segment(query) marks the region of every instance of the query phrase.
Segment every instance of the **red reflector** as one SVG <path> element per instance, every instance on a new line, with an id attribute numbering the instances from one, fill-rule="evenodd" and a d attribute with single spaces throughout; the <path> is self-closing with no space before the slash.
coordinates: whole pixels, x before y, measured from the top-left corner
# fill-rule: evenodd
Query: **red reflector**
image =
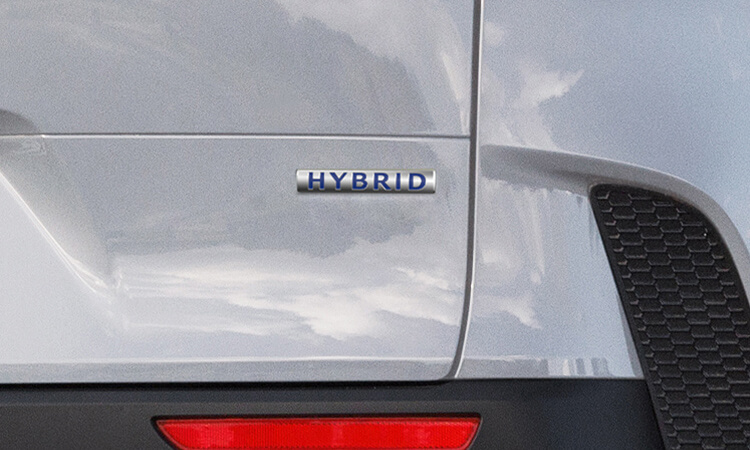
<path id="1" fill-rule="evenodd" d="M 331 449 L 364 450 L 417 450 L 421 449 L 464 450 L 468 448 L 476 433 L 480 421 L 479 417 L 459 417 L 455 418 L 435 417 L 414 418 L 374 417 L 356 418 L 284 418 L 262 419 L 193 419 L 157 420 L 157 426 L 167 439 L 181 450 L 215 449 L 232 450 L 293 450 L 297 449 L 316 450 Z"/>

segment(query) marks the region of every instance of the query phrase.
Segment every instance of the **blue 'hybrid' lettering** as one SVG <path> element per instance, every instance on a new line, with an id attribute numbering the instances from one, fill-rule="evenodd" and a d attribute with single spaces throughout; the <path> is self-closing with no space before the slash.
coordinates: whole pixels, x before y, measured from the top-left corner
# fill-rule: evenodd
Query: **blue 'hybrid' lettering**
<path id="1" fill-rule="evenodd" d="M 426 184 L 426 178 L 424 175 L 417 173 L 410 173 L 409 176 L 409 189 L 410 191 L 415 190 L 421 190 Z M 415 186 L 414 184 L 414 180 L 415 176 L 419 178 L 421 182 L 419 186 Z"/>
<path id="2" fill-rule="evenodd" d="M 385 183 L 388 181 L 388 174 L 380 172 L 374 173 L 373 190 L 377 191 L 379 189 L 379 185 L 382 185 L 384 190 L 389 191 L 392 189 Z"/>
<path id="3" fill-rule="evenodd" d="M 321 191 L 325 189 L 325 174 L 324 172 L 320 172 L 320 178 L 314 178 L 312 173 L 311 171 L 308 175 L 308 189 L 312 191 L 314 187 L 314 183 L 319 183 L 319 190 L 322 190 Z"/>
<path id="4" fill-rule="evenodd" d="M 330 172 L 331 177 L 334 179 L 336 185 L 335 189 L 338 191 L 342 190 L 341 189 L 341 182 L 347 174 L 347 172 L 343 172 L 339 177 L 337 177 L 335 172 Z"/>
<path id="5" fill-rule="evenodd" d="M 366 180 L 366 174 L 361 172 L 354 172 L 353 175 L 352 190 L 364 190 L 367 188 L 368 184 Z"/>
<path id="6" fill-rule="evenodd" d="M 298 169 L 296 173 L 297 192 L 329 192 L 344 193 L 348 192 L 363 193 L 403 193 L 426 194 L 435 193 L 436 182 L 435 177 L 435 170 L 425 169 L 400 170 L 380 169 L 376 170 L 370 169 Z"/>

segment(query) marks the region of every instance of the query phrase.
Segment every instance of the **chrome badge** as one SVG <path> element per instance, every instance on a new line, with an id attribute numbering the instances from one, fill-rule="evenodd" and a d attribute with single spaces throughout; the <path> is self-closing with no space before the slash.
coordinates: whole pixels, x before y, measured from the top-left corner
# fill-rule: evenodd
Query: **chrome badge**
<path id="1" fill-rule="evenodd" d="M 322 169 L 301 169 L 296 171 L 297 192 L 328 192 L 369 193 L 435 193 L 436 187 L 436 175 L 435 170 L 390 170 Z"/>

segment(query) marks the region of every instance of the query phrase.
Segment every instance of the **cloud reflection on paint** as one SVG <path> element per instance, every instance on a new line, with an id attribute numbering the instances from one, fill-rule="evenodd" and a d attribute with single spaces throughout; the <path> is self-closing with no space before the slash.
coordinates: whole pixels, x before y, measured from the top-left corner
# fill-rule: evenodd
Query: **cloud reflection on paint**
<path id="1" fill-rule="evenodd" d="M 485 3 L 486 27 L 484 41 L 480 127 L 482 143 L 565 151 L 617 160 L 656 169 L 685 179 L 717 199 L 750 244 L 750 190 L 745 178 L 750 169 L 750 68 L 750 8 L 741 2 L 602 2 L 530 0 L 522 2 L 499 0 Z"/>
<path id="2" fill-rule="evenodd" d="M 457 140 L 384 140 L 375 142 L 346 139 L 170 138 L 54 138 L 33 136 L 0 139 L 0 167 L 8 178 L 8 201 L 29 216 L 8 227 L 24 233 L 19 242 L 34 241 L 56 266 L 57 285 L 34 282 L 43 292 L 79 292 L 49 299 L 69 311 L 64 327 L 106 335 L 93 343 L 56 353 L 56 357 L 71 359 L 83 356 L 134 360 L 215 357 L 240 358 L 375 357 L 382 358 L 437 358 L 449 365 L 457 343 L 464 296 L 467 185 L 456 181 L 466 171 L 468 142 Z M 299 166 L 378 167 L 384 163 L 394 167 L 431 167 L 439 172 L 439 191 L 428 196 L 297 194 L 292 176 Z M 25 342 L 46 342 L 53 347 L 57 339 L 50 327 L 28 328 Z M 39 314 L 39 323 L 56 323 L 62 316 Z M 23 290 L 24 279 L 11 287 Z M 44 192 L 57 192 L 53 202 Z"/>
<path id="3" fill-rule="evenodd" d="M 357 1 L 335 0 L 277 0 L 290 14 L 294 20 L 312 19 L 321 22 L 331 29 L 343 33 L 378 56 L 396 59 L 407 67 L 411 75 L 415 77 L 422 88 L 432 118 L 438 130 L 445 129 L 450 125 L 450 117 L 457 112 L 461 115 L 462 133 L 468 134 L 470 99 L 470 42 L 466 41 L 467 30 L 461 30 L 442 2 L 431 0 L 414 0 L 406 2 L 401 0 Z M 413 17 L 420 17 L 416 22 Z"/>
<path id="4" fill-rule="evenodd" d="M 322 258 L 286 250 L 248 250 L 237 247 L 221 246 L 151 255 L 119 255 L 114 262 L 119 295 L 128 307 L 131 326 L 164 328 L 181 327 L 194 322 L 191 315 L 199 313 L 212 332 L 229 331 L 255 335 L 288 335 L 312 333 L 341 340 L 358 336 L 386 338 L 392 331 L 385 312 L 408 318 L 427 319 L 446 326 L 458 326 L 456 302 L 463 290 L 463 279 L 446 271 L 446 261 L 457 248 L 428 249 L 415 246 L 415 242 L 429 241 L 429 227 L 418 227 L 411 236 L 399 236 L 382 243 L 359 242 L 345 252 Z M 204 310 L 209 305 L 208 317 L 224 317 L 224 321 L 216 322 L 206 318 Z M 258 311 L 263 314 L 232 314 L 232 310 Z M 302 323 L 311 331 L 300 330 Z M 370 258 L 376 253 L 382 258 Z M 267 314 L 274 316 L 269 322 Z"/>

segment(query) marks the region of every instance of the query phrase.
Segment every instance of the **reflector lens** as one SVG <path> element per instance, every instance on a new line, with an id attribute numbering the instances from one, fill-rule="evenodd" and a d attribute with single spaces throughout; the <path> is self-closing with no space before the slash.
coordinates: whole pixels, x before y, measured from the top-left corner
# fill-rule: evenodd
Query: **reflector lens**
<path id="1" fill-rule="evenodd" d="M 359 418 L 277 418 L 255 419 L 177 419 L 159 420 L 155 423 L 166 439 L 181 450 L 206 450 L 210 449 L 235 450 L 293 450 L 297 449 L 316 450 L 334 449 L 361 450 L 417 450 L 421 449 L 466 450 L 476 434 L 480 421 L 479 417 L 458 417 L 452 418 L 438 417 L 400 418 L 390 417 L 363 417 Z"/>

